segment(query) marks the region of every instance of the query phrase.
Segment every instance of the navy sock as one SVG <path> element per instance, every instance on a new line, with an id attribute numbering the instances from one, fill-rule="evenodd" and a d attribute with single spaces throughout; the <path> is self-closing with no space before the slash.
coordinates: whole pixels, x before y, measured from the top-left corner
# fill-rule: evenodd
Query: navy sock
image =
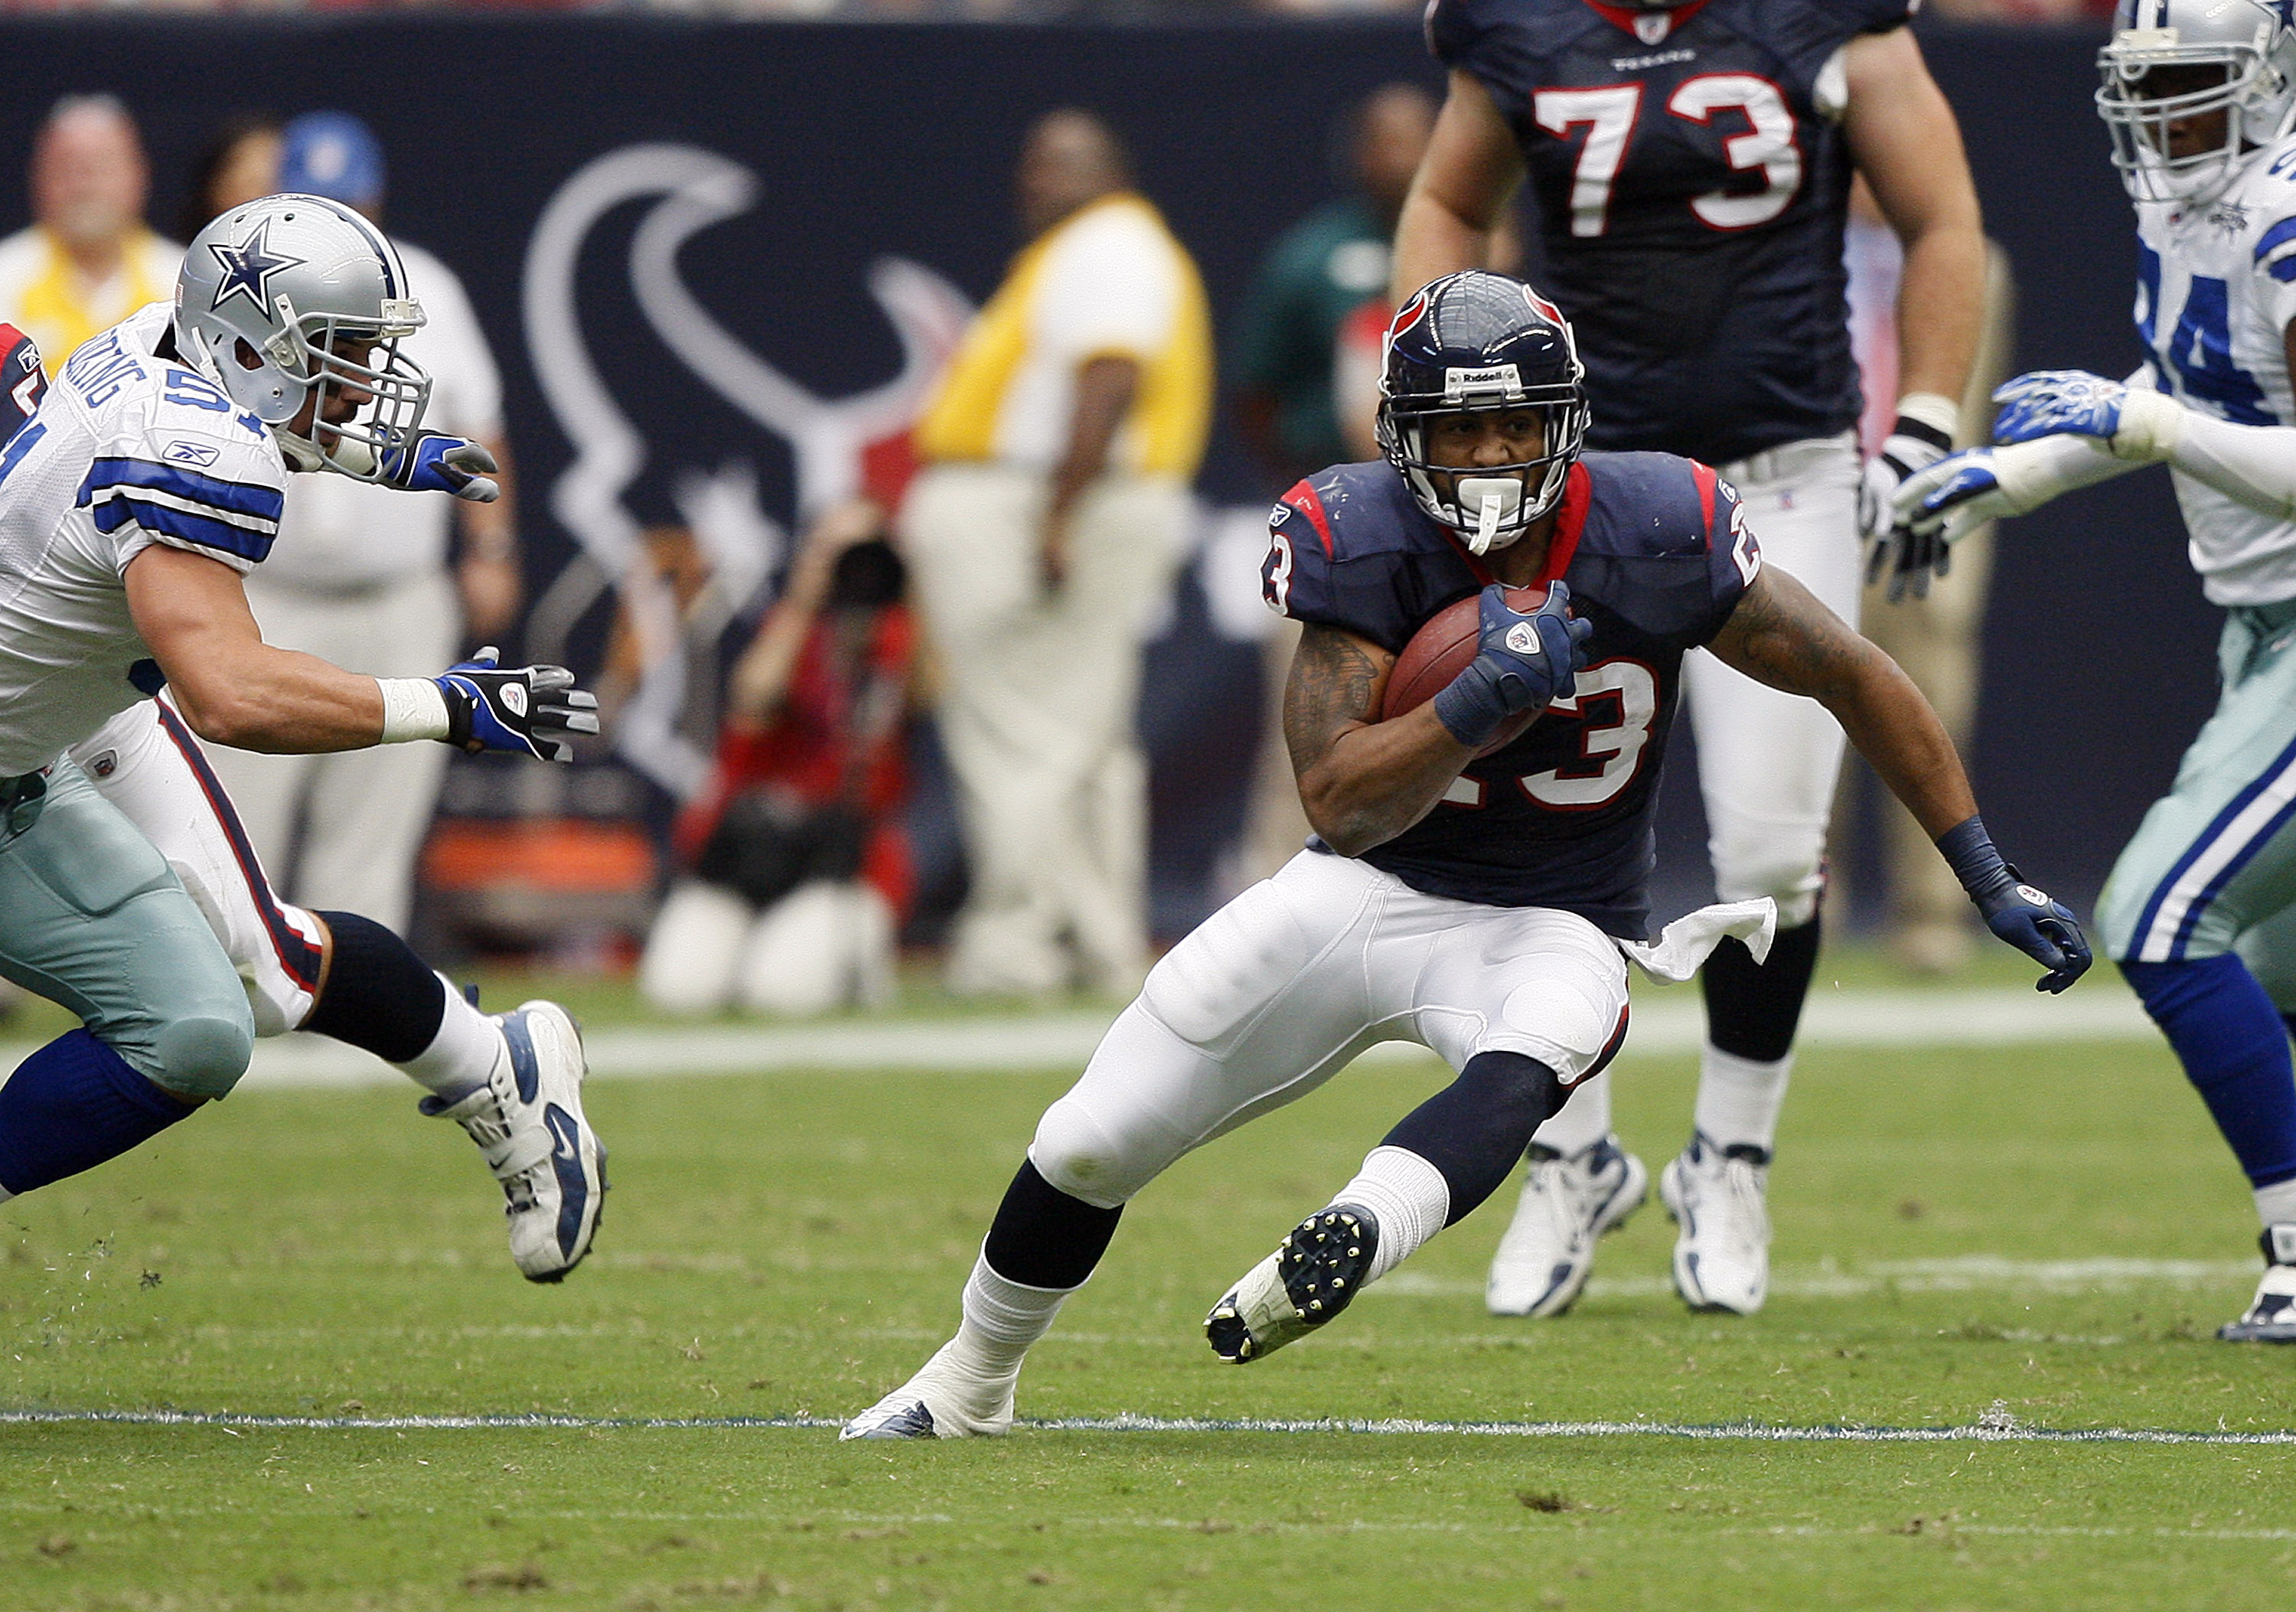
<path id="1" fill-rule="evenodd" d="M 2240 958 L 2229 954 L 2203 959 L 2168 963 L 2123 962 L 2119 966 L 2169 1042 L 2253 1186 L 2263 1187 L 2296 1176 L 2296 1071 L 2292 1071 L 2288 1030 L 2259 982 Z"/>
<path id="2" fill-rule="evenodd" d="M 16 1196 L 92 1168 L 130 1150 L 190 1114 L 193 1106 L 167 1093 L 128 1065 L 119 1052 L 84 1029 L 75 1029 L 36 1051 L 0 1087 L 0 1188 Z"/>
<path id="3" fill-rule="evenodd" d="M 393 1064 L 408 1064 L 428 1049 L 438 1037 L 447 1008 L 445 984 L 398 936 L 369 918 L 348 913 L 318 912 L 332 935 L 332 957 L 322 994 L 300 1028 L 348 1042 Z"/>
<path id="4" fill-rule="evenodd" d="M 1064 1291 L 1082 1286 L 1104 1254 L 1123 1210 L 1097 1208 L 1054 1188 L 1039 1174 L 1032 1162 L 1024 1161 L 1003 1198 L 983 1247 L 988 1268 L 1007 1280 L 1029 1287 Z"/>
<path id="5" fill-rule="evenodd" d="M 1435 1165 L 1449 1188 L 1448 1225 L 1456 1223 L 1478 1206 L 1509 1177 L 1538 1127 L 1560 1109 L 1567 1095 L 1554 1073 L 1543 1063 L 1520 1054 L 1493 1050 L 1471 1058 L 1454 1082 L 1423 1103 L 1392 1129 L 1382 1144 L 1406 1149 Z"/>
<path id="6" fill-rule="evenodd" d="M 1751 1061 L 1775 1064 L 1791 1052 L 1817 958 L 1822 932 L 1821 919 L 1815 916 L 1804 925 L 1777 931 L 1766 961 L 1757 964 L 1742 942 L 1727 937 L 1718 944 L 1701 971 L 1701 982 L 1711 1043 L 1719 1050 Z"/>

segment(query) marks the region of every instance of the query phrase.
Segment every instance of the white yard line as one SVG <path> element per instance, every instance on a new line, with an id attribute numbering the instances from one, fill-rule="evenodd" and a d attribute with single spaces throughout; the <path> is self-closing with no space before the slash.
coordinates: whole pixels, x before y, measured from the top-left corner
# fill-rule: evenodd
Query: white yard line
<path id="1" fill-rule="evenodd" d="M 1775 1425 L 1759 1423 L 1676 1424 L 1649 1421 L 1485 1422 L 1406 1419 L 1316 1419 L 1166 1418 L 1121 1414 L 1111 1417 L 1024 1419 L 1018 1426 L 1029 1430 L 1096 1433 L 1250 1433 L 1287 1435 L 1460 1435 L 1569 1439 L 1642 1437 L 1781 1443 L 2029 1443 L 2296 1446 L 2296 1431 L 2242 1432 L 2114 1427 L 2059 1429 L 2024 1425 L 1997 1412 L 1973 1425 L 1927 1427 Z M 0 1410 L 0 1426 L 106 1425 L 258 1430 L 786 1430 L 826 1431 L 841 1426 L 837 1419 L 812 1417 L 590 1417 L 551 1413 L 375 1417 L 263 1416 L 226 1412 Z"/>
<path id="2" fill-rule="evenodd" d="M 2190 1287 L 2219 1283 L 2239 1286 L 2255 1279 L 2257 1262 L 2105 1258 L 2031 1262 L 1987 1254 L 1972 1255 L 1866 1263 L 1848 1268 L 1784 1268 L 1773 1272 L 1768 1289 L 1773 1295 L 1824 1298 L 1866 1296 L 1883 1292 L 1931 1293 L 2002 1289 L 2064 1295 L 2118 1292 L 2152 1284 Z M 1480 1279 L 1436 1277 L 1406 1270 L 1397 1272 L 1365 1290 L 1365 1296 L 1437 1297 L 1481 1296 L 1485 1287 Z M 1597 1277 L 1591 1279 L 1587 1291 L 1594 1297 L 1651 1297 L 1672 1293 L 1674 1286 L 1667 1277 Z"/>
<path id="3" fill-rule="evenodd" d="M 810 1070 L 860 1073 L 899 1069 L 956 1073 L 1082 1068 L 1110 1020 L 1106 1013 L 1066 1012 L 1021 1016 L 840 1021 L 827 1024 L 606 1028 L 586 1038 L 593 1073 L 600 1078 L 640 1078 Z M 1800 1045 L 1809 1048 L 1923 1048 L 1992 1047 L 2079 1040 L 2151 1040 L 2156 1034 L 2132 996 L 2108 984 L 2058 999 L 2018 990 L 1814 991 L 1802 1023 Z M 260 1042 L 243 1090 L 394 1084 L 405 1077 L 362 1052 L 322 1038 L 297 1035 Z M 1697 1050 L 1703 1032 L 1702 1009 L 1694 991 L 1638 986 L 1626 1056 L 1673 1055 Z M 1365 1055 L 1371 1060 L 1419 1060 L 1432 1056 L 1415 1045 L 1395 1041 Z M 0 1068 L 12 1069 L 33 1047 L 0 1042 Z"/>

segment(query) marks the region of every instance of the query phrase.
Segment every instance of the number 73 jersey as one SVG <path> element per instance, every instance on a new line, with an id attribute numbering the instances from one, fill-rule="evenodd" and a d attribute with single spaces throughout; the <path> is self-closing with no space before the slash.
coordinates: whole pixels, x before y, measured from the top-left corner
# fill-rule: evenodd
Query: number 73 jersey
<path id="1" fill-rule="evenodd" d="M 1525 160 L 1544 251 L 1539 287 L 1571 318 L 1588 371 L 1592 447 L 1667 450 L 1723 465 L 1791 440 L 1837 435 L 1857 423 L 1860 391 L 1848 338 L 1843 242 L 1851 164 L 1841 121 L 1849 100 L 1843 51 L 1859 35 L 1903 26 L 1915 0 L 1694 0 L 1669 10 L 1644 11 L 1589 0 L 1433 0 L 1427 20 L 1430 47 L 1447 66 L 1473 74 L 1511 128 Z"/>
<path id="2" fill-rule="evenodd" d="M 1718 633 L 1762 563 L 1735 493 L 1706 465 L 1668 455 L 1592 453 L 1571 469 L 1540 581 L 1565 580 L 1573 613 L 1594 623 L 1575 688 L 1505 748 L 1470 762 L 1428 817 L 1361 858 L 1430 894 L 1497 906 L 1538 906 L 1574 912 L 1619 938 L 1644 940 L 1649 916 L 1645 885 L 1654 855 L 1651 818 L 1685 653 Z M 1428 619 L 1493 580 L 1488 567 L 1418 508 L 1396 470 L 1376 462 L 1338 466 L 1298 483 L 1274 510 L 1263 582 L 1269 605 L 1304 622 L 1337 629 L 1398 654 Z"/>
<path id="3" fill-rule="evenodd" d="M 2254 156 L 2221 198 L 2189 210 L 2174 202 L 2138 204 L 2139 257 L 2135 321 L 2152 383 L 2195 410 L 2237 424 L 2263 426 L 2296 424 L 2284 333 L 2296 312 L 2296 137 Z M 2189 536 L 2189 555 L 2211 602 L 2225 606 L 2273 603 L 2296 596 L 2296 524 L 2251 508 L 2180 473 L 2171 473 Z"/>

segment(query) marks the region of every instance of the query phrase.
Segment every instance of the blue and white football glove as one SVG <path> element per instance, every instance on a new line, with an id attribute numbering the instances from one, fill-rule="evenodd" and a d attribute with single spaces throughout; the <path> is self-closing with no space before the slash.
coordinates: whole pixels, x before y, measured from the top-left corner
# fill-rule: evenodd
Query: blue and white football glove
<path id="1" fill-rule="evenodd" d="M 1938 838 L 1936 843 L 1996 937 L 2021 950 L 2050 971 L 2037 982 L 2037 990 L 2057 994 L 2069 988 L 2091 966 L 2092 954 L 2075 914 L 2041 891 L 2024 883 L 2015 868 L 2003 860 L 1979 818 L 1974 815 Z"/>
<path id="2" fill-rule="evenodd" d="M 2003 445 L 2026 442 L 2049 435 L 2073 434 L 2100 438 L 2109 443 L 2121 429 L 2123 407 L 2128 392 L 2125 384 L 2080 370 L 2030 372 L 2006 383 L 1993 392 L 1993 401 L 2004 405 L 1994 424 L 1994 441 Z"/>
<path id="3" fill-rule="evenodd" d="M 471 662 L 458 663 L 434 680 L 446 696 L 450 727 L 446 742 L 471 753 L 496 751 L 560 761 L 572 761 L 571 736 L 597 734 L 600 729 L 595 695 L 576 688 L 574 674 L 562 666 L 542 665 L 507 670 L 498 667 L 498 651 L 488 646 Z"/>
<path id="4" fill-rule="evenodd" d="M 1595 629 L 1592 621 L 1568 617 L 1568 587 L 1557 580 L 1538 610 L 1527 615 L 1506 605 L 1505 587 L 1495 582 L 1483 589 L 1479 601 L 1480 650 L 1476 657 L 1431 702 L 1439 720 L 1461 744 L 1479 749 L 1489 742 L 1509 719 L 1574 692 L 1576 673 L 1587 665 L 1586 640 Z"/>
<path id="5" fill-rule="evenodd" d="M 500 497 L 499 484 L 491 478 L 499 467 L 485 446 L 463 437 L 418 430 L 406 443 L 382 451 L 383 483 L 406 491 L 443 491 L 467 501 L 489 504 Z"/>

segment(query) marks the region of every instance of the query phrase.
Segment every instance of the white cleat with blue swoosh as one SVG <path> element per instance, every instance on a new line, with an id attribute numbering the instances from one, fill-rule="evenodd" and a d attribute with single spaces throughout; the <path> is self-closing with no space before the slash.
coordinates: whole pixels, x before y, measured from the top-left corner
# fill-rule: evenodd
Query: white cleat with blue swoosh
<path id="1" fill-rule="evenodd" d="M 586 1067 L 578 1029 L 562 1007 L 537 999 L 496 1017 L 507 1053 L 484 1085 L 450 1106 L 425 1098 L 423 1112 L 459 1123 L 479 1147 L 504 1192 L 512 1255 L 523 1275 L 536 1282 L 558 1282 L 586 1255 L 597 1229 L 606 1188 L 604 1148 L 583 1115 L 581 1088 Z"/>

